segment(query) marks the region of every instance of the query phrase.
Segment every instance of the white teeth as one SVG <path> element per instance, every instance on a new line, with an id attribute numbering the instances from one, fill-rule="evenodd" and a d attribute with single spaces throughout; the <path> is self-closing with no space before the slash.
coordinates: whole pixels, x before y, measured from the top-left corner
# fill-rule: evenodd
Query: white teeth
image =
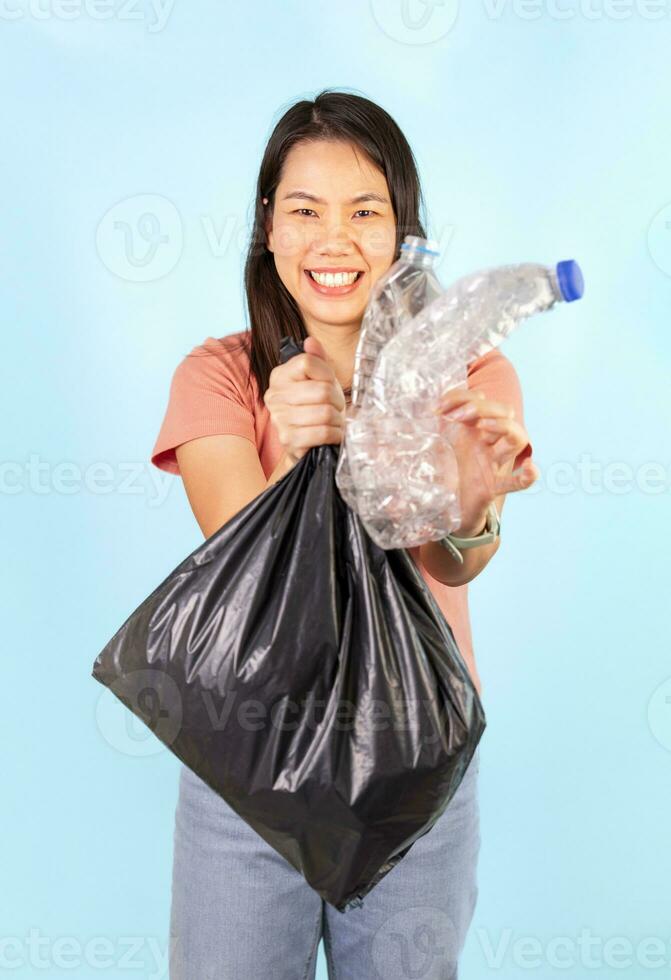
<path id="1" fill-rule="evenodd" d="M 347 273 L 318 273 L 310 271 L 311 277 L 321 285 L 334 287 L 353 284 L 359 274 L 357 272 Z"/>

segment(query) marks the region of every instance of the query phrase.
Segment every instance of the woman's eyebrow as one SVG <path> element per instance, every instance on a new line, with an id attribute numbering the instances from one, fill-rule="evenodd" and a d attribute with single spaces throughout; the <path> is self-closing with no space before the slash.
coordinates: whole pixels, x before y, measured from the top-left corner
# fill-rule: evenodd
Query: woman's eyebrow
<path id="1" fill-rule="evenodd" d="M 352 204 L 370 201 L 375 201 L 382 204 L 390 204 L 388 198 L 375 192 L 365 192 L 357 195 L 345 203 L 352 205 Z M 327 204 L 325 200 L 302 190 L 294 190 L 282 196 L 282 200 L 295 199 L 309 200 L 315 203 L 322 204 Z"/>

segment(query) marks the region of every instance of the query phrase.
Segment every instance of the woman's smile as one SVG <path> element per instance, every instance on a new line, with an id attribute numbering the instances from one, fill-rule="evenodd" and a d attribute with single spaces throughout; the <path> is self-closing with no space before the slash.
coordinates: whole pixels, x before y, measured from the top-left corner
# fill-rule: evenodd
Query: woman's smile
<path id="1" fill-rule="evenodd" d="M 304 272 L 312 288 L 321 295 L 334 298 L 345 295 L 349 295 L 357 289 L 359 283 L 365 274 L 362 270 L 339 269 L 335 267 L 321 267 L 317 269 L 305 269 Z"/>

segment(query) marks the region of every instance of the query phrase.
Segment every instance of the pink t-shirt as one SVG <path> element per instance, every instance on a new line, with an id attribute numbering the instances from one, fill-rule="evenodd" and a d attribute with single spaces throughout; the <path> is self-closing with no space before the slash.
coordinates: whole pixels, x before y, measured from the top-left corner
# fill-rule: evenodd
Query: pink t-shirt
<path id="1" fill-rule="evenodd" d="M 256 379 L 251 374 L 251 387 L 247 386 L 249 359 L 240 341 L 249 337 L 246 330 L 217 339 L 209 337 L 181 360 L 173 374 L 166 412 L 151 455 L 151 462 L 168 473 L 180 474 L 174 448 L 192 439 L 212 434 L 237 434 L 255 444 L 266 478 L 273 472 L 283 451 L 268 410 L 258 395 Z M 449 587 L 431 576 L 419 559 L 419 547 L 408 550 L 449 623 L 479 693 L 481 685 L 474 658 L 468 604 L 468 584 Z M 487 398 L 513 405 L 516 419 L 524 426 L 521 386 L 513 365 L 497 348 L 474 361 L 468 366 L 467 383 L 470 390 L 481 389 Z M 533 452 L 529 441 L 515 458 L 515 469 Z"/>

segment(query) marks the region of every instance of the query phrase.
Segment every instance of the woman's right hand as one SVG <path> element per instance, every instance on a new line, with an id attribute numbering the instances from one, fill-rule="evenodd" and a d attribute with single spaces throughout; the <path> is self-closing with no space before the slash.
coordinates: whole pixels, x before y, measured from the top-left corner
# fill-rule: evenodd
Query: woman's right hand
<path id="1" fill-rule="evenodd" d="M 346 415 L 343 390 L 320 342 L 314 337 L 308 336 L 304 343 L 304 353 L 293 356 L 286 362 L 277 366 L 271 371 L 268 388 L 263 397 L 278 435 L 280 443 L 285 447 L 285 454 L 292 463 L 296 462 L 313 447 L 329 443 L 338 444 L 342 442 Z"/>

